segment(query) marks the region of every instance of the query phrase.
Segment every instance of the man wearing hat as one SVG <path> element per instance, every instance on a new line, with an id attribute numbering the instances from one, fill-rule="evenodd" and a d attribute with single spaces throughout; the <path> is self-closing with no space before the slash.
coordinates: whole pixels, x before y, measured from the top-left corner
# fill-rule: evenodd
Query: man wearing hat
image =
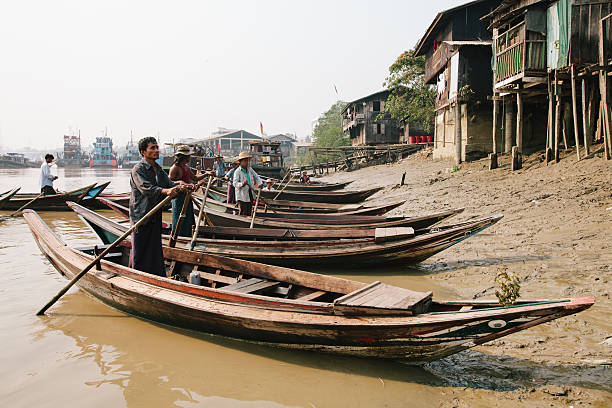
<path id="1" fill-rule="evenodd" d="M 203 174 L 194 174 L 189 167 L 190 160 L 192 152 L 188 145 L 180 145 L 177 149 L 175 153 L 172 166 L 169 172 L 170 179 L 175 182 L 182 182 L 189 185 L 198 181 L 209 175 L 213 175 L 213 172 L 207 172 Z M 185 216 L 181 224 L 178 232 L 178 236 L 191 236 L 194 223 L 193 203 L 189 202 L 186 209 Z M 172 201 L 172 229 L 174 230 L 178 223 L 186 195 L 185 193 L 179 193 Z"/>
<path id="2" fill-rule="evenodd" d="M 238 203 L 240 215 L 249 216 L 251 215 L 253 202 L 255 198 L 253 189 L 256 187 L 262 188 L 263 184 L 261 179 L 257 173 L 249 166 L 249 161 L 251 157 L 247 152 L 241 152 L 238 157 L 237 161 L 240 165 L 235 171 L 232 183 L 235 189 L 236 199 Z"/>
<path id="3" fill-rule="evenodd" d="M 217 155 L 214 162 L 213 167 L 217 177 L 220 178 L 217 182 L 217 187 L 222 187 L 222 180 L 220 180 L 220 179 L 225 177 L 226 173 L 224 159 L 223 161 L 223 156 L 219 155 Z"/>

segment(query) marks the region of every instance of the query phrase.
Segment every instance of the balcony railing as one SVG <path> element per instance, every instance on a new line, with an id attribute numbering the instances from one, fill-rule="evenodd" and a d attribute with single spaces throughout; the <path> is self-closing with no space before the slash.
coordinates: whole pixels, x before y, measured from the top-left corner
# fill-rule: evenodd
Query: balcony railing
<path id="1" fill-rule="evenodd" d="M 546 43 L 545 39 L 526 39 L 524 22 L 500 35 L 495 39 L 496 49 L 496 62 L 495 79 L 496 83 L 506 80 L 520 74 L 542 72 L 546 72 Z"/>

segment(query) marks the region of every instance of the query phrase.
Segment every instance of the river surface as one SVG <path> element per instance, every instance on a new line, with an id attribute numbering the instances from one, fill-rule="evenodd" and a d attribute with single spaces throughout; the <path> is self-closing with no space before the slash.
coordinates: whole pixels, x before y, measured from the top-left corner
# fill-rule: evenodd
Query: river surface
<path id="1" fill-rule="evenodd" d="M 39 251 L 22 217 L 0 220 L 0 405 L 6 407 L 55 407 L 59 406 L 152 407 L 368 407 L 453 406 L 452 399 L 468 399 L 470 406 L 515 406 L 511 399 L 501 405 L 498 394 L 531 387 L 534 383 L 567 384 L 611 392 L 612 385 L 599 382 L 612 379 L 608 371 L 580 372 L 573 368 L 546 367 L 521 359 L 505 358 L 474 351 L 420 367 L 412 367 L 401 363 L 333 356 L 306 352 L 278 350 L 225 338 L 179 330 L 142 320 L 114 310 L 74 288 L 50 309 L 47 316 L 35 316 L 36 311 L 66 283 Z M 376 280 L 416 290 L 432 290 L 438 299 L 458 298 L 458 294 L 430 278 L 432 266 L 423 266 L 365 271 L 348 270 L 337 276 L 369 282 Z M 129 170 L 59 169 L 56 188 L 68 190 L 95 182 L 112 181 L 107 191 L 117 193 L 127 191 L 129 186 Z M 40 212 L 41 217 L 67 242 L 80 245 L 97 242 L 95 237 L 72 212 Z M 0 170 L 0 190 L 5 191 L 19 184 L 25 192 L 38 192 L 38 169 Z"/>

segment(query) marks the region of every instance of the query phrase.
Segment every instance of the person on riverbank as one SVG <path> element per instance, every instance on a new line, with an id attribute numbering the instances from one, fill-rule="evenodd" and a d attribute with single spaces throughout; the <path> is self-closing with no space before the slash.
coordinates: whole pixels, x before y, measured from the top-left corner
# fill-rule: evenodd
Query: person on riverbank
<path id="1" fill-rule="evenodd" d="M 178 147 L 174 157 L 173 164 L 169 171 L 169 179 L 175 182 L 182 182 L 188 185 L 196 183 L 206 177 L 214 175 L 214 171 L 210 171 L 200 174 L 194 174 L 189 167 L 190 160 L 193 153 L 187 145 L 182 145 Z M 193 202 L 188 202 L 184 218 L 181 224 L 178 232 L 178 236 L 191 236 L 194 223 L 194 219 Z M 185 193 L 179 193 L 172 201 L 172 230 L 174 231 L 178 223 L 186 195 Z"/>
<path id="2" fill-rule="evenodd" d="M 213 168 L 218 178 L 222 178 L 225 177 L 226 173 L 225 167 L 225 163 L 223 159 L 223 156 L 219 155 L 215 158 L 215 161 L 213 165 Z M 223 183 L 221 179 L 218 179 L 216 185 L 217 183 L 217 187 L 222 187 Z"/>
<path id="3" fill-rule="evenodd" d="M 241 152 L 238 157 L 239 166 L 236 170 L 233 177 L 233 183 L 236 193 L 236 198 L 239 208 L 239 215 L 250 216 L 252 213 L 253 202 L 255 198 L 253 189 L 256 187 L 263 188 L 263 184 L 261 179 L 257 173 L 249 166 L 249 161 L 251 157 L 247 152 Z"/>
<path id="4" fill-rule="evenodd" d="M 53 182 L 59 177 L 52 175 L 50 166 L 55 157 L 51 154 L 46 154 L 44 158 L 45 159 L 41 166 L 40 181 L 41 189 L 41 193 L 46 196 L 47 195 L 52 195 L 57 194 L 53 186 Z"/>
<path id="5" fill-rule="evenodd" d="M 129 214 L 132 225 L 136 223 L 152 210 L 155 206 L 161 202 L 163 196 L 175 197 L 181 192 L 188 188 L 186 184 L 182 182 L 174 184 L 156 161 L 159 157 L 159 145 L 154 137 L 145 137 L 139 141 L 138 147 L 143 159 L 132 168 L 130 180 L 131 191 L 129 205 Z M 160 276 L 166 276 L 161 240 L 162 230 L 162 214 L 159 210 L 133 232 L 131 237 L 132 247 L 130 258 L 130 266 L 135 269 Z"/>
<path id="6" fill-rule="evenodd" d="M 233 178 L 236 170 L 238 166 L 238 162 L 234 161 L 232 164 L 232 168 L 228 171 L 224 178 L 228 183 L 226 201 L 229 204 L 236 204 L 236 199 L 235 188 L 233 185 Z"/>

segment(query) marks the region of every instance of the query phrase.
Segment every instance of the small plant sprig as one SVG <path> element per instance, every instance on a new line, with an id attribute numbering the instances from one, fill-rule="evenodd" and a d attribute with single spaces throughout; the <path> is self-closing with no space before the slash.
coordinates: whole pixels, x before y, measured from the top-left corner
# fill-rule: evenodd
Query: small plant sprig
<path id="1" fill-rule="evenodd" d="M 500 304 L 506 306 L 514 304 L 520 296 L 520 287 L 519 280 L 517 276 L 507 271 L 507 267 L 499 267 L 495 282 L 499 285 L 500 289 L 495 291 L 495 294 Z"/>

